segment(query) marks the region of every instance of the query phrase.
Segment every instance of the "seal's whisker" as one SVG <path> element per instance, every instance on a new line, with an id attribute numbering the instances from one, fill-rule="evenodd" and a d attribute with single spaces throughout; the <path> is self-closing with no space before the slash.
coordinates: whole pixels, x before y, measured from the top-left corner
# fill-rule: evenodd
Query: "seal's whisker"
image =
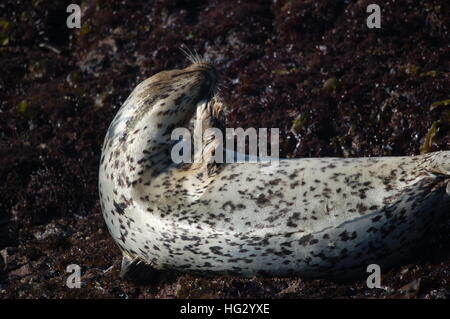
<path id="1" fill-rule="evenodd" d="M 186 57 L 187 58 L 189 59 L 189 55 L 186 50 L 186 49 L 181 46 L 180 45 L 179 49 Z"/>
<path id="2" fill-rule="evenodd" d="M 198 63 L 196 59 L 196 57 L 194 53 L 187 47 L 186 48 L 180 47 L 180 49 L 184 54 L 189 61 L 193 64 Z"/>
<path id="3" fill-rule="evenodd" d="M 193 57 L 195 62 L 195 63 L 199 64 L 202 62 L 202 58 L 201 60 L 200 56 L 195 48 L 194 49 Z"/>

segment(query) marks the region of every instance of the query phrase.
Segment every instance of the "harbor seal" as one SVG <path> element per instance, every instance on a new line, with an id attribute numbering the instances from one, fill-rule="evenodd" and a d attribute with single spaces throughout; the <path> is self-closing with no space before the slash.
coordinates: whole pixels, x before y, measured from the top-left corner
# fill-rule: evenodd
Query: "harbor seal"
<path id="1" fill-rule="evenodd" d="M 171 140 L 171 132 L 178 127 L 186 127 L 197 110 L 197 121 L 208 127 L 223 124 L 222 101 L 216 96 L 217 72 L 212 63 L 198 59 L 185 69 L 160 72 L 139 84 L 124 103 L 112 122 L 106 135 L 101 156 L 99 175 L 99 188 L 101 208 L 109 231 L 123 253 L 122 276 L 126 274 L 132 265 L 143 263 L 157 269 L 169 269 L 206 274 L 231 274 L 241 276 L 267 275 L 272 276 L 300 275 L 306 277 L 346 277 L 365 272 L 367 265 L 372 264 L 388 267 L 410 256 L 422 241 L 428 230 L 450 211 L 450 151 L 444 151 L 408 157 L 280 159 L 277 169 L 267 174 L 260 174 L 267 163 L 225 163 L 175 164 L 171 159 L 171 149 L 178 141 Z M 207 157 L 214 153 L 218 144 L 214 138 L 209 138 L 202 151 Z"/>

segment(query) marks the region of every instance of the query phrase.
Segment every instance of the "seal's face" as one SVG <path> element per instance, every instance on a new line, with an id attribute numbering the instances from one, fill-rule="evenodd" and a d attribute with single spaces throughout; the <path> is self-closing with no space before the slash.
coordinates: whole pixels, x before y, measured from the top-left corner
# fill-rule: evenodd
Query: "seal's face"
<path id="1" fill-rule="evenodd" d="M 191 65 L 184 69 L 167 71 L 160 72 L 149 79 L 149 83 L 143 88 L 143 93 L 152 93 L 146 96 L 150 98 L 156 96 L 160 99 L 174 100 L 176 106 L 182 105 L 186 102 L 190 103 L 192 102 L 196 104 L 204 100 L 210 100 L 214 94 L 216 88 L 217 78 L 217 73 L 214 66 L 210 63 L 204 62 L 199 62 Z"/>
<path id="2" fill-rule="evenodd" d="M 217 80 L 217 74 L 215 68 L 212 64 L 205 62 L 195 63 L 184 69 L 165 72 L 155 75 L 154 86 L 157 89 L 152 92 L 153 97 L 156 97 L 162 103 L 158 103 L 157 108 L 159 112 L 163 112 L 166 121 L 179 124 L 185 124 L 179 122 L 180 118 L 182 122 L 188 121 L 193 115 L 196 108 L 199 103 L 208 102 L 214 96 Z"/>
<path id="3" fill-rule="evenodd" d="M 164 71 L 154 75 L 137 86 L 126 103 L 125 108 L 130 107 L 133 112 L 130 120 L 127 120 L 127 131 L 133 131 L 140 127 L 138 123 L 146 126 L 153 122 L 154 126 L 159 129 L 166 127 L 172 128 L 179 126 L 184 126 L 193 115 L 197 106 L 201 102 L 208 102 L 213 96 L 216 90 L 217 74 L 214 66 L 210 63 L 201 61 L 192 64 L 184 69 L 178 70 Z M 115 121 L 119 121 L 122 116 L 120 111 L 116 117 Z M 137 109 L 132 109 L 134 104 Z"/>

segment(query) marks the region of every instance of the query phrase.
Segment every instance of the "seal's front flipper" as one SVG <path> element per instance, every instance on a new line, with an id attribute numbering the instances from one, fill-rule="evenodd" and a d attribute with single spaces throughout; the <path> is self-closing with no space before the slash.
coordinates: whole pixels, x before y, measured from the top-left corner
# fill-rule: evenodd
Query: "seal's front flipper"
<path id="1" fill-rule="evenodd" d="M 123 253 L 121 267 L 120 277 L 124 279 L 127 278 L 128 275 L 130 271 L 133 267 L 133 265 L 137 263 L 138 261 L 137 259 L 133 259 L 127 255 L 128 254 Z"/>
<path id="2" fill-rule="evenodd" d="M 127 280 L 134 282 L 144 282 L 148 281 L 153 273 L 154 273 L 152 267 L 141 261 L 140 259 L 131 257 L 127 254 L 123 252 L 120 275 L 121 278 Z"/>
<path id="3" fill-rule="evenodd" d="M 179 274 L 175 271 L 160 270 L 156 269 L 150 265 L 137 258 L 130 257 L 127 253 L 123 253 L 120 276 L 123 279 L 131 282 L 134 284 L 140 285 L 153 284 L 162 282 L 166 282 L 169 280 L 175 280 Z"/>

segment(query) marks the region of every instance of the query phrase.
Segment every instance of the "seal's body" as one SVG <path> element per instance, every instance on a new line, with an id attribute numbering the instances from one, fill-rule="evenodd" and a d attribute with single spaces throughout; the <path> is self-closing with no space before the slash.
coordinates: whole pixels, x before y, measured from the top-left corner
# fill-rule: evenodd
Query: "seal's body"
<path id="1" fill-rule="evenodd" d="M 113 237 L 124 253 L 124 273 L 131 261 L 141 261 L 157 269 L 173 269 L 206 273 L 226 273 L 248 276 L 257 274 L 278 275 L 298 274 L 309 277 L 351 276 L 366 270 L 367 265 L 375 263 L 383 267 L 392 265 L 412 253 L 431 226 L 450 210 L 450 152 L 439 152 L 410 157 L 281 159 L 277 167 L 269 169 L 267 163 L 206 164 L 194 165 L 175 165 L 171 159 L 171 150 L 175 142 L 170 139 L 173 128 L 185 127 L 198 107 L 202 123 L 214 123 L 217 119 L 219 100 L 211 100 L 217 79 L 214 67 L 209 63 L 198 61 L 186 69 L 161 72 L 138 85 L 115 117 L 106 136 L 102 154 L 99 179 L 101 205 L 106 223 Z M 213 140 L 203 151 L 209 157 L 216 146 Z"/>

